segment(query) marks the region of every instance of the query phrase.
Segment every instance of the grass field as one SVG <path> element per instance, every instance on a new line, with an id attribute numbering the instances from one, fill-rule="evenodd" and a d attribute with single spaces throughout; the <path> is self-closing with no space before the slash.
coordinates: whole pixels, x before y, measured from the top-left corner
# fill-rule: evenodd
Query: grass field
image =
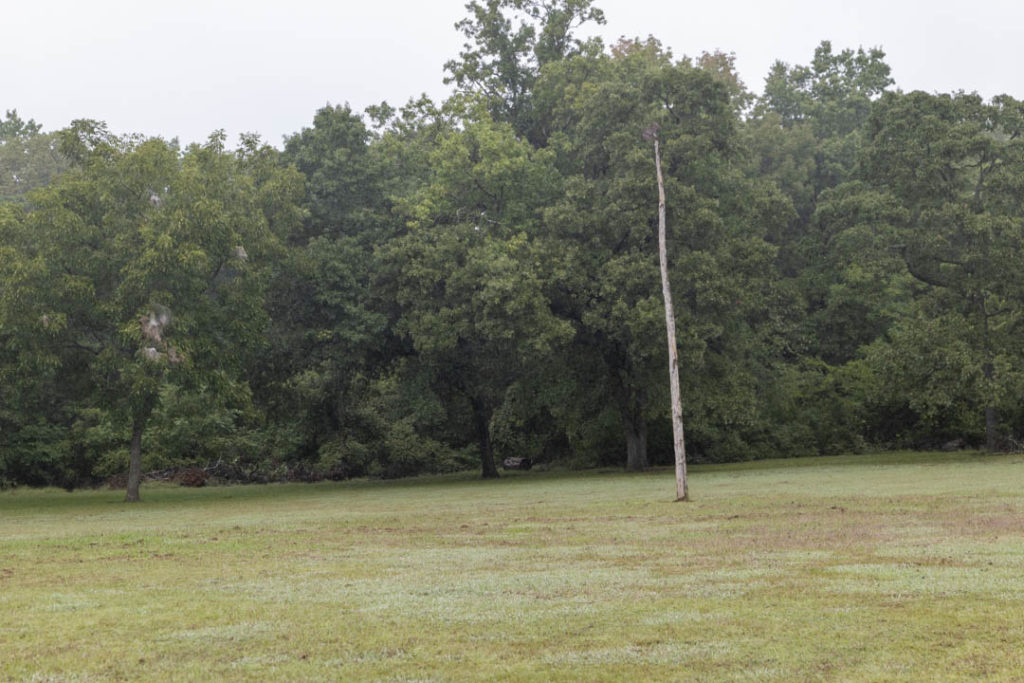
<path id="1" fill-rule="evenodd" d="M 764 462 L 693 469 L 690 504 L 675 504 L 673 473 L 526 473 L 487 483 L 464 476 L 389 482 L 208 488 L 143 487 L 143 504 L 125 505 L 118 491 L 77 492 L 22 490 L 0 493 L 0 680 L 830 680 L 1024 680 L 1024 457 L 969 454 L 900 454 Z"/>

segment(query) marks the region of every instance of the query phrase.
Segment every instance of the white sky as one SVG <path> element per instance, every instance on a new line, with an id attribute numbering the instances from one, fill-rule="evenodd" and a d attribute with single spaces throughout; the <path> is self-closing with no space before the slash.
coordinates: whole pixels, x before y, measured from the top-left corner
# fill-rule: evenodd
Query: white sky
<path id="1" fill-rule="evenodd" d="M 60 129 L 75 118 L 104 119 L 115 132 L 180 137 L 184 143 L 204 139 L 213 129 L 225 128 L 233 141 L 240 132 L 257 132 L 272 144 L 310 124 L 315 110 L 326 103 L 350 103 L 355 110 L 386 100 L 396 106 L 423 92 L 440 99 L 448 91 L 442 83 L 444 61 L 457 56 L 463 38 L 452 26 L 465 15 L 464 0 L 272 0 L 10 0 L 0 13 L 0 110 L 16 108 L 24 118 L 34 118 L 48 130 Z M 772 61 L 807 64 L 820 40 L 831 40 L 834 48 L 882 46 L 899 88 L 933 91 L 974 90 L 987 97 L 1004 92 L 1024 100 L 1024 3 L 1020 0 L 930 0 L 750 0 L 686 2 L 682 0 L 595 0 L 609 22 L 597 30 L 609 43 L 620 36 L 655 36 L 678 57 L 718 49 L 735 52 L 740 75 L 751 89 L 759 92 Z"/>

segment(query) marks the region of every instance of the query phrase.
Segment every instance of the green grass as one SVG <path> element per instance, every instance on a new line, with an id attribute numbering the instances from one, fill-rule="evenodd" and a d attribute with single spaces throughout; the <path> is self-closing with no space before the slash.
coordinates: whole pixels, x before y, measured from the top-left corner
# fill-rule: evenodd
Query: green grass
<path id="1" fill-rule="evenodd" d="M 390 482 L 209 488 L 143 487 L 143 504 L 126 506 L 119 491 L 76 492 L 20 490 L 0 494 L 0 680 L 807 680 L 1024 680 L 1024 457 L 968 454 L 900 454 L 765 462 L 692 468 L 692 504 L 675 504 L 673 473 L 524 473 L 487 483 L 461 476 Z"/>

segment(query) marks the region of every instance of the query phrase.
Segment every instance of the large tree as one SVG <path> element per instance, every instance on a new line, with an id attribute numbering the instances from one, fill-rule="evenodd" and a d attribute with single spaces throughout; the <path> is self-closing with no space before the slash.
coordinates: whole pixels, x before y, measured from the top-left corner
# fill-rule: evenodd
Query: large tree
<path id="1" fill-rule="evenodd" d="M 752 289 L 759 287 L 772 253 L 758 233 L 777 218 L 770 190 L 764 195 L 739 174 L 735 114 L 728 85 L 716 74 L 685 59 L 676 61 L 654 41 L 624 41 L 598 60 L 572 59 L 546 71 L 539 85 L 544 97 L 556 101 L 555 120 L 563 132 L 551 139 L 566 180 L 564 193 L 545 215 L 552 262 L 551 296 L 556 313 L 574 325 L 577 337 L 566 365 L 576 385 L 561 408 L 575 435 L 586 441 L 599 425 L 620 424 L 629 468 L 641 469 L 647 465 L 648 420 L 665 416 L 664 349 L 657 252 L 656 187 L 651 181 L 650 151 L 640 135 L 652 122 L 660 125 L 668 207 L 668 235 L 681 362 L 687 376 L 683 388 L 686 415 L 705 454 L 749 426 L 754 409 L 750 398 L 749 352 L 740 349 L 753 338 L 746 314 L 756 308 Z"/>
<path id="2" fill-rule="evenodd" d="M 442 136 L 431 155 L 432 176 L 424 186 L 399 204 L 407 223 L 406 233 L 389 242 L 384 253 L 392 268 L 395 297 L 402 309 L 395 329 L 411 341 L 414 353 L 405 367 L 423 378 L 448 407 L 454 423 L 472 425 L 465 434 L 477 443 L 483 477 L 497 477 L 493 433 L 498 416 L 514 397 L 517 383 L 529 373 L 529 367 L 568 335 L 570 329 L 551 314 L 534 250 L 542 208 L 556 195 L 560 183 L 549 152 L 537 151 L 517 138 L 510 124 L 493 121 L 488 111 L 471 100 L 464 115 L 465 125 Z"/>
<path id="3" fill-rule="evenodd" d="M 288 246 L 277 261 L 267 304 L 272 317 L 271 343 L 260 365 L 260 398 L 270 410 L 282 456 L 314 464 L 333 443 L 346 436 L 356 416 L 371 360 L 380 348 L 386 321 L 373 303 L 374 249 L 386 237 L 386 198 L 382 185 L 380 167 L 370 150 L 371 134 L 360 116 L 346 106 L 327 106 L 316 111 L 312 125 L 289 137 L 278 161 L 301 173 L 304 191 L 300 200 L 304 215 L 301 221 L 293 221 L 282 236 Z M 359 467 L 337 468 L 359 474 Z"/>
<path id="4" fill-rule="evenodd" d="M 223 134 L 214 134 L 204 146 L 194 145 L 183 152 L 162 140 L 113 136 L 102 124 L 80 120 L 63 133 L 63 152 L 75 165 L 55 183 L 33 194 L 22 220 L 9 232 L 10 246 L 4 253 L 4 286 L 0 295 L 5 332 L 11 336 L 17 365 L 41 367 L 67 390 L 58 395 L 72 421 L 90 415 L 129 433 L 128 501 L 138 500 L 144 433 L 168 382 L 202 392 L 225 390 L 240 382 L 240 365 L 249 346 L 259 343 L 265 324 L 262 302 L 268 249 L 274 243 L 252 182 L 235 156 L 225 150 Z"/>
<path id="5" fill-rule="evenodd" d="M 883 96 L 870 119 L 862 168 L 863 182 L 847 188 L 843 193 L 888 209 L 873 226 L 889 253 L 900 258 L 919 286 L 914 307 L 891 335 L 889 344 L 877 346 L 874 356 L 889 374 L 890 388 L 904 387 L 915 409 L 927 415 L 966 405 L 977 406 L 984 415 L 985 444 L 991 450 L 999 446 L 999 408 L 1016 409 L 1022 378 L 1018 369 L 1023 349 L 1020 340 L 1024 301 L 1024 278 L 1019 261 L 1024 245 L 1024 104 L 1005 95 L 986 102 L 974 94 L 937 95 L 915 92 Z"/>
<path id="6" fill-rule="evenodd" d="M 894 320 L 901 290 L 893 287 L 894 261 L 865 247 L 866 232 L 848 228 L 876 212 L 877 207 L 852 202 L 848 194 L 837 194 L 835 188 L 856 176 L 858 157 L 864 143 L 863 129 L 875 103 L 892 84 L 884 54 L 880 49 L 835 50 L 827 40 L 819 45 L 808 65 L 788 65 L 777 61 L 766 79 L 765 89 L 742 128 L 752 181 L 775 184 L 790 205 L 787 220 L 769 224 L 765 238 L 777 248 L 773 306 L 777 321 L 770 378 L 762 397 L 775 426 L 768 431 L 777 448 L 796 453 L 829 453 L 857 448 L 865 433 L 859 410 L 849 396 L 847 364 L 856 359 L 862 348 L 884 334 Z"/>

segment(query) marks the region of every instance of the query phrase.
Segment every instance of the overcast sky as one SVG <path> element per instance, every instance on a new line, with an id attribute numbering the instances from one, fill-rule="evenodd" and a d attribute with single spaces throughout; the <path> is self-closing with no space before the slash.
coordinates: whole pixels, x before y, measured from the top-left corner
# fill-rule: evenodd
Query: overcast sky
<path id="1" fill-rule="evenodd" d="M 462 41 L 453 24 L 465 15 L 465 0 L 201 0 L 11 0 L 0 13 L 0 110 L 16 108 L 24 118 L 34 118 L 48 130 L 60 129 L 75 118 L 104 119 L 115 132 L 179 137 L 185 142 L 202 140 L 214 129 L 225 128 L 233 141 L 240 132 L 258 132 L 272 144 L 310 124 L 315 110 L 326 103 L 349 103 L 357 110 L 384 100 L 396 106 L 423 92 L 439 99 L 445 95 L 443 63 L 458 54 Z M 807 64 L 820 40 L 831 39 L 834 48 L 882 46 L 898 87 L 904 90 L 948 91 L 963 89 L 990 97 L 1004 92 L 1024 100 L 1024 3 L 1020 0 L 930 0 L 747 0 L 686 2 L 682 0 L 594 0 L 606 13 L 607 25 L 594 30 L 609 42 L 620 36 L 655 36 L 678 57 L 719 49 L 734 53 L 742 79 L 757 93 L 773 60 Z"/>

